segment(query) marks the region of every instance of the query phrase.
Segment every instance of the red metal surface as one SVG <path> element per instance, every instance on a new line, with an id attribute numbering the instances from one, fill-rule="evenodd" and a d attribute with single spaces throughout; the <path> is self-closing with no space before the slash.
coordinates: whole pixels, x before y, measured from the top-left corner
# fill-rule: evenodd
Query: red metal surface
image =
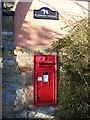
<path id="1" fill-rule="evenodd" d="M 53 105 L 57 103 L 57 56 L 53 55 L 34 55 L 34 104 L 35 106 L 44 105 Z"/>

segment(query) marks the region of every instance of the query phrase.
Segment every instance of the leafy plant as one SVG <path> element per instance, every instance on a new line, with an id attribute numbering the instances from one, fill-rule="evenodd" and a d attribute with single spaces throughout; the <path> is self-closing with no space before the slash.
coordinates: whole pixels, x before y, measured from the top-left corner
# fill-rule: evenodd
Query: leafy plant
<path id="1" fill-rule="evenodd" d="M 57 110 L 55 115 L 57 119 L 63 118 L 66 119 L 76 119 L 76 118 L 80 119 L 85 118 L 85 119 L 90 118 L 89 113 L 89 107 L 90 107 L 89 103 L 90 101 L 89 101 L 90 87 L 90 81 L 89 83 L 90 77 L 90 38 L 90 25 L 89 20 L 84 19 L 80 21 L 79 21 L 77 25 L 70 31 L 68 35 L 66 35 L 63 39 L 59 39 L 51 44 L 51 47 L 46 51 L 52 53 L 57 52 L 58 55 L 61 60 L 62 57 L 63 65 L 64 66 L 60 66 L 61 75 L 64 75 L 59 77 L 63 78 L 62 77 L 64 78 L 64 82 L 62 81 L 60 82 L 59 87 L 59 99 L 58 110 Z"/>

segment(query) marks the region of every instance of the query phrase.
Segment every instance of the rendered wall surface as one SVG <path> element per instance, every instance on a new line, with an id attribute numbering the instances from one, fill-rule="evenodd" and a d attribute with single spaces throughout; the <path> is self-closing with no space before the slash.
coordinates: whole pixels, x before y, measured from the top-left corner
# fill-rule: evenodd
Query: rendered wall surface
<path id="1" fill-rule="evenodd" d="M 15 28 L 14 34 L 15 34 L 14 38 L 15 46 L 28 46 L 34 49 L 45 48 L 47 48 L 57 35 L 58 34 L 59 34 L 61 38 L 63 34 L 67 33 L 67 32 L 74 22 L 79 20 L 83 18 L 88 16 L 88 2 L 82 1 L 64 0 L 44 0 L 38 1 L 40 0 L 34 0 L 31 2 L 18 2 L 16 8 L 14 24 L 14 30 Z M 37 10 L 43 7 L 47 7 L 51 9 L 51 10 L 55 10 L 59 12 L 59 20 L 55 20 L 39 19 L 34 19 L 33 15 L 33 11 L 34 9 Z M 78 3 L 75 3 L 76 2 Z"/>

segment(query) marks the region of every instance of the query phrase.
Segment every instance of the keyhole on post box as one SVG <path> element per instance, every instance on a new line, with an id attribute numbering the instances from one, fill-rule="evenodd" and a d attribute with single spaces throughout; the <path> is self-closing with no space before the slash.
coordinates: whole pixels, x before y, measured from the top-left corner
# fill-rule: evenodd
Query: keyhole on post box
<path id="1" fill-rule="evenodd" d="M 49 79 L 48 74 L 48 73 L 43 73 L 43 82 L 48 82 L 48 77 Z"/>

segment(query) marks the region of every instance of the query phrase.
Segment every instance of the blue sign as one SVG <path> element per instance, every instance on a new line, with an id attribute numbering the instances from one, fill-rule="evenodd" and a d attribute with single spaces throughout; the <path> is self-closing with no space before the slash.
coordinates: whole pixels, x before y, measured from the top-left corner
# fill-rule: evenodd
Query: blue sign
<path id="1" fill-rule="evenodd" d="M 59 19 L 59 15 L 57 11 L 53 11 L 46 7 L 42 7 L 42 8 L 38 10 L 34 10 L 34 18 L 39 19 L 47 19 L 58 20 Z"/>

